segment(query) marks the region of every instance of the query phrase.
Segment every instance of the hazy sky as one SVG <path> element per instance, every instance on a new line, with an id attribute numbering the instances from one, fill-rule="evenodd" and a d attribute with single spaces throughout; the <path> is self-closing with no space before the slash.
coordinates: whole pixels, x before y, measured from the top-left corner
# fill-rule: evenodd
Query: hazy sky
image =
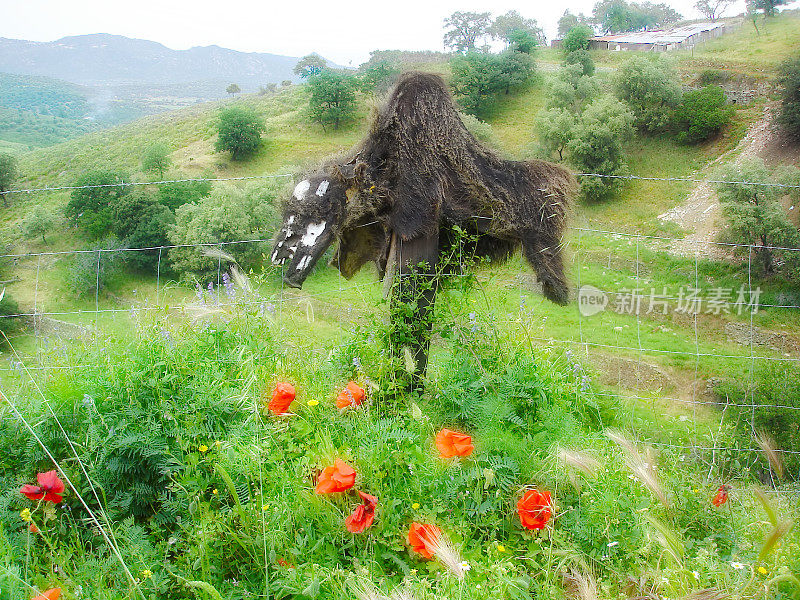
<path id="1" fill-rule="evenodd" d="M 555 35 L 557 20 L 567 7 L 574 12 L 590 13 L 595 0 L 573 0 L 569 3 L 536 1 L 514 3 L 462 0 L 419 0 L 267 1 L 259 2 L 236 0 L 137 0 L 133 2 L 121 0 L 0 0 L 0 37 L 50 41 L 69 35 L 93 33 L 110 33 L 158 41 L 173 49 L 214 44 L 242 51 L 254 51 L 299 56 L 315 51 L 338 63 L 357 65 L 367 59 L 372 49 L 442 49 L 442 21 L 455 10 L 490 11 L 495 15 L 514 9 L 529 18 L 536 18 L 550 39 Z M 670 4 L 688 18 L 700 17 L 693 7 L 695 0 L 671 0 Z M 738 0 L 729 12 L 735 14 L 743 10 L 745 0 Z"/>

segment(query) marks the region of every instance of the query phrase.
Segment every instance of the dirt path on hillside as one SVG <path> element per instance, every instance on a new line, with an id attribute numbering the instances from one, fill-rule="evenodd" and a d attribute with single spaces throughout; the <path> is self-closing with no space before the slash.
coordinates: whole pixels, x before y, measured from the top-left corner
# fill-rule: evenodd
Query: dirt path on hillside
<path id="1" fill-rule="evenodd" d="M 713 258 L 724 258 L 730 255 L 724 247 L 711 244 L 717 237 L 721 228 L 721 207 L 715 191 L 710 184 L 701 183 L 691 192 L 684 204 L 659 215 L 659 219 L 675 223 L 691 232 L 683 239 L 673 241 L 670 247 L 672 252 L 682 255 L 692 255 L 696 253 Z M 772 106 L 766 105 L 763 117 L 752 124 L 736 148 L 720 156 L 706 167 L 705 173 L 710 174 L 717 165 L 724 161 L 731 155 L 736 155 L 734 162 L 739 163 L 743 158 L 759 156 L 767 147 L 772 137 Z"/>

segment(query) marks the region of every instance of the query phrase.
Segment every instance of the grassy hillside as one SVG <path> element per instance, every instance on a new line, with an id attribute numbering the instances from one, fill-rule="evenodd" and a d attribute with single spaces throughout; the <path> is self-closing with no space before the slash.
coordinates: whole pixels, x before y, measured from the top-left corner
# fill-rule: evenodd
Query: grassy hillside
<path id="1" fill-rule="evenodd" d="M 96 128 L 97 124 L 89 118 L 92 111 L 88 98 L 88 89 L 66 82 L 43 77 L 24 76 L 0 73 L 0 140 L 20 144 L 29 147 L 48 145 L 79 136 Z"/>

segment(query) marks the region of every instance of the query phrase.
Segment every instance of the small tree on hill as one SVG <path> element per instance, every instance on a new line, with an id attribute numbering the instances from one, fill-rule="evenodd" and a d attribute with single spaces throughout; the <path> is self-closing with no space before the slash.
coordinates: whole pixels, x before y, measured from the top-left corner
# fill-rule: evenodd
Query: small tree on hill
<path id="1" fill-rule="evenodd" d="M 596 98 L 600 92 L 600 88 L 596 78 L 585 74 L 581 65 L 577 64 L 569 64 L 560 69 L 550 84 L 547 103 L 547 108 L 561 108 L 577 114 L 581 113 L 587 104 Z"/>
<path id="2" fill-rule="evenodd" d="M 223 110 L 220 115 L 218 125 L 218 138 L 215 145 L 216 151 L 230 151 L 233 160 L 240 160 L 255 152 L 261 144 L 261 135 L 265 130 L 262 119 L 251 109 L 236 107 Z"/>
<path id="3" fill-rule="evenodd" d="M 590 41 L 594 35 L 594 31 L 587 25 L 580 25 L 570 29 L 562 40 L 562 47 L 565 52 L 568 53 L 580 50 L 588 50 L 590 45 Z"/>
<path id="4" fill-rule="evenodd" d="M 796 139 L 800 139 L 800 53 L 793 58 L 787 60 L 781 65 L 778 83 L 781 88 L 781 110 L 777 121 L 788 135 Z"/>
<path id="5" fill-rule="evenodd" d="M 734 0 L 699 0 L 694 6 L 700 13 L 713 22 L 722 16 L 729 6 L 734 3 Z"/>
<path id="6" fill-rule="evenodd" d="M 327 67 L 327 61 L 316 53 L 312 53 L 301 58 L 295 66 L 292 72 L 304 79 L 320 74 Z"/>
<path id="7" fill-rule="evenodd" d="M 611 97 L 606 96 L 597 99 L 588 106 L 575 126 L 573 136 L 567 147 L 573 164 L 580 172 L 611 176 L 624 174 L 626 170 L 622 143 L 632 135 L 633 116 L 622 103 Z M 580 193 L 582 198 L 590 203 L 610 199 L 621 188 L 621 180 L 610 177 L 585 176 L 580 178 L 581 188 Z"/>
<path id="8" fill-rule="evenodd" d="M 43 243 L 47 243 L 45 235 L 56 224 L 56 219 L 55 214 L 38 203 L 26 216 L 23 220 L 21 227 L 24 235 L 28 238 L 33 238 L 41 236 Z"/>
<path id="9" fill-rule="evenodd" d="M 326 69 L 317 75 L 310 78 L 309 83 L 311 90 L 310 107 L 312 119 L 318 122 L 324 127 L 331 124 L 336 131 L 342 123 L 352 118 L 355 113 L 356 105 L 355 91 L 357 84 L 354 76 Z"/>
<path id="10" fill-rule="evenodd" d="M 538 132 L 541 149 L 545 157 L 551 158 L 554 154 L 558 154 L 558 160 L 563 161 L 565 157 L 565 152 L 574 135 L 574 131 L 577 120 L 575 115 L 563 108 L 552 108 L 541 111 L 537 116 L 536 127 Z"/>
<path id="11" fill-rule="evenodd" d="M 4 206 L 8 207 L 8 200 L 6 195 L 6 191 L 10 190 L 17 176 L 17 163 L 15 158 L 13 155 L 6 153 L 0 153 L 0 196 L 3 200 Z"/>
<path id="12" fill-rule="evenodd" d="M 463 53 L 475 50 L 477 41 L 487 35 L 491 22 L 491 13 L 487 12 L 480 13 L 456 11 L 444 20 L 445 32 L 443 39 L 444 46 Z"/>
<path id="13" fill-rule="evenodd" d="M 791 0 L 752 0 L 755 9 L 763 12 L 764 17 L 771 17 L 777 15 L 777 7 L 788 4 Z"/>
<path id="14" fill-rule="evenodd" d="M 729 236 L 736 242 L 755 246 L 755 257 L 760 261 L 763 275 L 772 275 L 775 270 L 775 251 L 772 247 L 798 247 L 798 231 L 789 219 L 779 200 L 783 192 L 779 187 L 752 185 L 752 183 L 774 183 L 762 159 L 748 158 L 736 164 L 726 164 L 714 178 L 725 182 L 715 186 L 719 196 L 727 223 Z M 752 182 L 747 184 L 737 182 Z"/>
<path id="15" fill-rule="evenodd" d="M 280 184 L 273 182 L 249 183 L 242 188 L 231 185 L 216 185 L 209 195 L 198 202 L 184 205 L 175 211 L 176 223 L 170 229 L 170 241 L 177 245 L 194 245 L 200 243 L 228 242 L 252 239 L 269 239 L 280 226 L 280 213 L 275 209 Z M 203 256 L 193 246 L 170 249 L 169 258 L 175 270 L 182 274 L 193 274 L 200 277 L 217 276 L 218 260 Z M 264 246 L 259 243 L 242 243 L 225 246 L 225 251 L 233 255 L 242 267 L 247 268 L 260 258 Z"/>
<path id="16" fill-rule="evenodd" d="M 396 77 L 400 72 L 400 68 L 396 62 L 386 59 L 380 59 L 375 61 L 371 60 L 361 66 L 359 70 L 360 74 L 361 89 L 366 92 L 378 93 L 382 93 L 386 92 Z"/>
<path id="17" fill-rule="evenodd" d="M 614 90 L 617 98 L 626 103 L 634 114 L 636 120 L 635 124 L 640 130 L 652 133 L 664 130 L 673 119 L 674 112 L 681 99 L 681 90 L 678 77 L 667 62 L 659 57 L 655 59 L 640 57 L 634 57 L 625 61 L 618 71 L 614 81 Z"/>
<path id="18" fill-rule="evenodd" d="M 575 64 L 580 66 L 582 70 L 582 74 L 586 76 L 591 76 L 595 74 L 595 65 L 588 50 L 577 50 L 567 54 L 564 60 L 564 65 L 571 65 Z"/>
<path id="19" fill-rule="evenodd" d="M 530 55 L 534 53 L 536 48 L 539 44 L 539 41 L 533 33 L 525 30 L 513 30 L 508 37 L 509 41 L 508 50 Z"/>
<path id="20" fill-rule="evenodd" d="M 149 172 L 158 173 L 159 178 L 163 180 L 165 172 L 171 167 L 171 161 L 169 148 L 162 142 L 156 142 L 149 145 L 143 153 L 141 161 L 143 172 Z"/>
<path id="21" fill-rule="evenodd" d="M 535 64 L 533 59 L 530 54 L 513 50 L 507 50 L 496 57 L 497 65 L 497 86 L 507 95 L 513 90 L 517 90 L 527 85 L 533 76 L 535 68 Z"/>
<path id="22" fill-rule="evenodd" d="M 537 45 L 546 45 L 546 38 L 544 32 L 535 19 L 525 19 L 517 10 L 512 10 L 495 18 L 491 25 L 487 29 L 487 33 L 493 38 L 505 42 L 507 49 L 513 42 L 512 35 L 516 32 L 522 32 L 526 33 L 534 40 Z"/>
<path id="23" fill-rule="evenodd" d="M 227 86 L 226 91 L 229 95 L 234 95 L 240 93 L 241 91 L 240 87 L 235 83 L 231 83 L 231 84 Z"/>

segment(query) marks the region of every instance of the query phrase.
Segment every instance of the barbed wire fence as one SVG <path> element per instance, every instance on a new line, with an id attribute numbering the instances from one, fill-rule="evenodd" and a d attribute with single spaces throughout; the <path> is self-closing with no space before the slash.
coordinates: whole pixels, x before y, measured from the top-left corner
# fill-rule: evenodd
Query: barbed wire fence
<path id="1" fill-rule="evenodd" d="M 788 352 L 761 347 L 754 317 L 761 310 L 798 311 L 800 299 L 762 300 L 753 272 L 753 255 L 763 247 L 744 244 L 696 241 L 686 285 L 675 290 L 645 293 L 650 280 L 643 271 L 643 253 L 659 252 L 678 238 L 572 226 L 569 253 L 574 261 L 576 300 L 566 312 L 550 312 L 546 300 L 537 298 L 532 272 L 520 258 L 516 279 L 506 286 L 519 294 L 519 311 L 505 319 L 492 317 L 500 327 L 524 327 L 527 337 L 544 345 L 556 345 L 588 385 L 577 391 L 631 403 L 646 403 L 663 411 L 663 417 L 687 422 L 687 438 L 667 441 L 644 431 L 632 431 L 638 440 L 708 465 L 708 481 L 724 480 L 724 457 L 734 456 L 752 468 L 767 472 L 773 483 L 781 484 L 771 464 L 766 464 L 758 442 L 757 413 L 764 410 L 776 411 L 780 419 L 800 420 L 800 404 L 787 397 L 785 402 L 761 403 L 754 396 L 758 366 L 767 362 L 787 369 L 800 364 L 800 342 Z M 38 394 L 54 416 L 40 384 L 52 372 L 101 366 L 73 361 L 54 362 L 53 346 L 68 338 L 100 332 L 126 318 L 132 325 L 139 314 L 171 310 L 186 312 L 244 307 L 274 313 L 280 328 L 287 330 L 300 321 L 313 322 L 316 315 L 326 315 L 343 329 L 361 322 L 382 296 L 383 282 L 351 283 L 338 274 L 338 285 L 317 291 L 288 292 L 283 284 L 242 298 L 229 288 L 221 251 L 240 245 L 265 245 L 272 240 L 259 237 L 234 241 L 143 247 L 99 248 L 3 254 L 0 259 L 13 261 L 17 271 L 28 271 L 33 281 L 32 307 L 0 316 L 0 332 L 4 319 L 21 318 L 32 323 L 35 341 L 33 354 L 19 356 L 10 338 L 11 356 L 7 366 L 0 366 L 0 375 L 19 376 L 23 393 Z M 157 252 L 154 288 L 129 301 L 101 291 L 103 263 L 117 256 Z M 4 383 L 2 391 L 12 414 L 31 432 L 86 510 L 139 597 L 144 596 L 123 555 L 104 507 L 93 487 L 85 499 L 36 433 L 36 427 L 10 397 Z M 712 313 L 702 311 L 701 260 L 718 258 L 712 249 L 747 254 L 746 283 L 728 297 L 717 295 Z M 94 308 L 61 306 L 52 276 L 55 266 L 79 257 L 92 257 L 95 267 Z M 217 273 L 196 290 L 165 278 L 172 250 L 217 251 Z M 224 178 L 196 178 L 79 186 L 62 186 L 9 190 L 8 194 L 33 194 L 101 187 L 142 186 L 191 182 L 236 182 L 293 177 L 287 174 Z M 744 400 L 723 399 L 706 389 L 709 362 L 726 361 L 726 372 L 743 382 Z M 711 346 L 708 320 L 730 317 L 725 323 L 745 323 L 740 349 L 722 339 Z M 753 444 L 733 443 L 731 410 L 748 411 Z M 676 325 L 671 344 L 647 334 L 669 322 L 671 307 L 684 320 Z M 705 179 L 621 176 L 620 179 L 671 182 L 724 183 Z M 669 371 L 669 362 L 679 363 L 672 384 L 669 376 L 648 382 L 648 373 Z M 601 275 L 591 273 L 590 266 L 597 266 L 598 247 L 609 256 Z M 800 449 L 775 447 L 775 453 L 785 457 L 800 457 Z M 602 304 L 600 311 L 585 310 L 588 297 Z M 800 186 L 770 183 L 734 182 L 792 189 Z M 587 381 L 591 373 L 599 373 L 602 379 L 590 390 Z M 336 345 L 328 344 L 313 351 L 325 357 Z M 82 461 L 62 427 L 61 431 L 80 466 Z M 494 280 L 483 273 L 477 273 L 481 285 Z M 772 488 L 783 493 L 797 489 L 781 485 Z M 800 252 L 797 248 L 768 247 L 777 251 Z M 269 569 L 265 538 L 264 569 Z M 255 418 L 260 419 L 257 400 L 253 407 Z M 604 285 L 612 272 L 618 280 Z M 718 421 L 716 432 L 707 424 Z M 279 277 L 279 267 L 268 274 Z M 530 333 L 535 325 L 541 334 Z M 18 339 L 30 337 L 26 331 Z M 727 351 L 716 348 L 727 344 Z M 621 285 L 628 278 L 630 286 Z"/>
<path id="2" fill-rule="evenodd" d="M 691 411 L 675 418 L 690 421 L 691 437 L 668 442 L 640 433 L 643 441 L 708 461 L 710 473 L 718 466 L 722 455 L 737 454 L 754 467 L 764 458 L 758 443 L 734 445 L 721 434 L 732 421 L 731 410 L 750 412 L 749 426 L 755 440 L 759 434 L 756 416 L 762 410 L 777 411 L 782 418 L 798 420 L 800 407 L 790 400 L 763 404 L 753 398 L 758 367 L 767 362 L 789 368 L 800 364 L 800 351 L 788 340 L 783 353 L 764 346 L 759 340 L 760 328 L 755 326 L 755 315 L 764 309 L 798 311 L 800 302 L 780 299 L 770 302 L 762 299 L 753 272 L 753 254 L 764 249 L 800 253 L 800 249 L 696 240 L 692 273 L 681 289 L 645 294 L 649 279 L 642 274 L 642 251 L 655 252 L 679 238 L 584 227 L 572 227 L 570 245 L 576 269 L 577 307 L 574 329 L 552 326 L 525 303 L 534 293 L 533 274 L 521 260 L 516 286 L 522 318 L 536 318 L 542 333 L 531 337 L 539 342 L 557 344 L 584 358 L 590 370 L 601 374 L 600 396 L 622 397 L 627 401 L 668 406 L 670 411 Z M 316 292 L 288 292 L 283 286 L 267 295 L 242 301 L 227 296 L 222 258 L 218 258 L 216 278 L 193 295 L 193 291 L 164 278 L 170 251 L 181 248 L 222 250 L 244 244 L 268 244 L 271 239 L 255 238 L 234 241 L 142 247 L 100 248 L 3 254 L 0 258 L 13 261 L 17 270 L 28 270 L 34 278 L 32 308 L 1 316 L 0 320 L 18 317 L 32 322 L 36 339 L 35 352 L 24 364 L 24 373 L 45 372 L 89 366 L 73 364 L 48 364 L 39 350 L 61 335 L 71 336 L 76 331 L 92 332 L 125 315 L 164 310 L 165 304 L 186 309 L 203 301 L 221 308 L 236 305 L 257 305 L 260 310 L 274 310 L 282 318 L 311 319 L 310 314 L 328 311 L 338 323 L 353 324 L 363 315 L 353 303 L 334 300 L 350 293 L 359 295 L 362 305 L 368 307 L 380 297 L 381 282 L 349 283 L 339 276 L 339 286 Z M 121 298 L 101 295 L 103 263 L 116 255 L 157 251 L 155 301 L 145 295 L 126 304 Z M 56 262 L 97 254 L 93 309 L 83 307 L 67 308 L 57 305 L 41 278 Z M 726 296 L 715 296 L 713 312 L 701 310 L 704 299 L 699 264 L 706 259 L 716 259 L 711 249 L 745 252 L 747 283 Z M 6 191 L 10 194 L 29 194 L 103 187 L 144 186 L 203 181 L 224 183 L 293 177 L 289 174 L 238 177 L 181 179 L 75 186 L 33 187 Z M 708 382 L 709 362 L 725 362 L 742 384 L 744 401 L 717 397 Z M 734 182 L 685 177 L 666 178 L 578 173 L 582 176 L 665 182 L 727 183 L 797 189 L 798 185 L 739 181 Z M 593 245 L 596 241 L 608 256 L 606 274 L 632 279 L 632 286 L 609 289 L 600 279 L 584 272 L 597 261 Z M 714 344 L 709 343 L 709 319 L 729 318 L 725 323 L 745 323 L 738 342 L 728 343 L 718 335 Z M 649 335 L 654 327 L 665 329 L 671 308 L 685 321 L 673 330 L 674 343 L 668 344 Z M 710 410 L 719 412 L 718 437 L 709 430 L 701 431 L 697 423 L 709 421 Z M 587 290 L 604 306 L 598 313 L 588 314 L 583 307 Z M 23 374 L 23 365 L 14 357 L 0 372 Z M 800 449 L 774 448 L 782 456 L 800 456 Z M 503 322 L 504 326 L 520 326 L 518 316 Z M 680 366 L 691 362 L 690 377 Z M 680 363 L 673 378 L 670 363 Z M 691 336 L 684 337 L 680 327 L 691 330 Z M 719 351 L 718 345 L 728 346 L 728 351 Z M 773 479 L 772 465 L 765 465 Z"/>

